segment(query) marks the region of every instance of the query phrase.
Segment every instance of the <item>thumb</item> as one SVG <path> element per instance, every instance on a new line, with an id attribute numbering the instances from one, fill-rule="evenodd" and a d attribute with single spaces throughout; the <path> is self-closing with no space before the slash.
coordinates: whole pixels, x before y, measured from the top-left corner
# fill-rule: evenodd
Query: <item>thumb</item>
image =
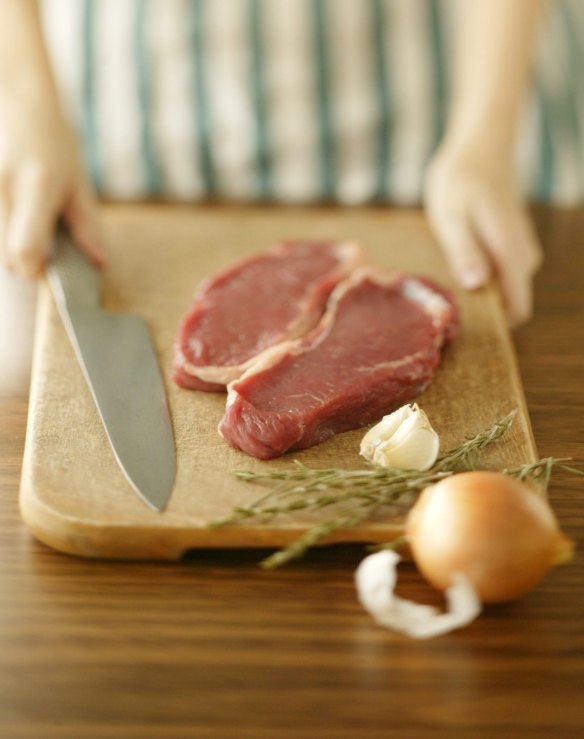
<path id="1" fill-rule="evenodd" d="M 63 211 L 63 217 L 77 246 L 96 266 L 103 266 L 106 260 L 106 252 L 102 228 L 99 217 L 98 206 L 95 198 L 88 184 L 83 181 L 73 192 Z"/>

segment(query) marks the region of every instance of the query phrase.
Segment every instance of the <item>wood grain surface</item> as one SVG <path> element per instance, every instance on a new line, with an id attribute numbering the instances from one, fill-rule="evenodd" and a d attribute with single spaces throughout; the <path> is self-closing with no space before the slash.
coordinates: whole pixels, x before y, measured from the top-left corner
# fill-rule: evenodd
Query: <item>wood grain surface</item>
<path id="1" fill-rule="evenodd" d="M 37 542 L 20 519 L 17 502 L 26 424 L 35 291 L 14 278 L 0 277 L 0 736 L 9 739 L 180 739 L 184 738 L 303 739 L 376 739 L 388 736 L 409 739 L 553 738 L 568 739 L 584 736 L 584 557 L 581 547 L 584 530 L 583 483 L 562 473 L 554 477 L 548 494 L 564 530 L 579 543 L 574 562 L 549 574 L 538 588 L 516 603 L 487 609 L 469 628 L 420 644 L 376 626 L 356 601 L 352 575 L 364 552 L 361 545 L 334 546 L 313 552 L 304 560 L 270 574 L 256 567 L 260 552 L 252 550 L 200 551 L 182 561 L 161 563 L 94 561 L 61 554 Z M 584 463 L 584 211 L 537 210 L 535 214 L 547 261 L 536 281 L 536 317 L 513 336 L 539 454 L 572 457 Z M 400 590 L 403 596 L 437 604 L 440 599 L 425 586 L 411 565 L 402 568 Z"/>
<path id="2" fill-rule="evenodd" d="M 162 514 L 153 511 L 134 494 L 114 458 L 85 381 L 48 290 L 40 291 L 27 443 L 22 478 L 21 506 L 24 517 L 37 537 L 60 550 L 92 557 L 180 558 L 188 549 L 204 547 L 279 546 L 296 538 L 309 527 L 334 515 L 330 507 L 318 513 L 299 512 L 273 518 L 268 524 L 258 525 L 254 520 L 218 529 L 206 525 L 258 497 L 266 491 L 235 478 L 234 469 L 275 470 L 291 467 L 293 458 L 313 467 L 364 467 L 358 451 L 363 429 L 340 434 L 323 444 L 267 462 L 256 460 L 225 444 L 216 430 L 225 408 L 225 394 L 188 391 L 177 387 L 170 379 L 176 330 L 199 282 L 247 255 L 266 249 L 283 238 L 323 238 L 355 240 L 363 246 L 368 262 L 389 271 L 403 271 L 431 276 L 454 288 L 442 256 L 419 214 L 398 211 L 390 216 L 378 210 L 254 209 L 231 208 L 169 210 L 161 208 L 112 210 L 106 216 L 111 256 L 104 274 L 104 306 L 111 311 L 137 313 L 147 320 L 165 377 L 177 448 L 177 481 L 169 504 Z M 491 287 L 471 294 L 457 291 L 462 327 L 455 341 L 446 348 L 432 384 L 418 399 L 440 435 L 443 452 L 486 428 L 516 407 L 520 412 L 505 443 L 492 446 L 487 461 L 498 467 L 515 466 L 536 458 L 512 345 L 496 291 Z M 400 533 L 404 509 L 385 510 L 376 519 L 353 528 L 335 532 L 325 541 L 384 541 Z"/>

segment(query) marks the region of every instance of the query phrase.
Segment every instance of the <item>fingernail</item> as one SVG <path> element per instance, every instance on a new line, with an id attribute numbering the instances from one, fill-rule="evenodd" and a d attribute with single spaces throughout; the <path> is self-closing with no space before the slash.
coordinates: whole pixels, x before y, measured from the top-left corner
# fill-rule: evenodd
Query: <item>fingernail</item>
<path id="1" fill-rule="evenodd" d="M 461 272 L 460 279 L 463 286 L 467 289 L 471 290 L 476 289 L 482 286 L 487 282 L 489 275 L 489 271 L 482 267 L 470 267 Z"/>

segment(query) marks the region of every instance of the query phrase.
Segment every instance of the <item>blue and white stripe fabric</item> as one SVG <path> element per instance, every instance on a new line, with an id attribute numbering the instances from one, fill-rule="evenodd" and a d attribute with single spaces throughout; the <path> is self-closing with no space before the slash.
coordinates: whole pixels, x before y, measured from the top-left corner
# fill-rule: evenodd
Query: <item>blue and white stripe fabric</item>
<path id="1" fill-rule="evenodd" d="M 460 0 L 41 0 L 48 45 L 67 110 L 78 129 L 93 182 L 100 194 L 117 199 L 153 197 L 190 200 L 213 199 L 289 202 L 334 201 L 349 204 L 376 202 L 414 204 L 420 201 L 425 167 L 444 131 L 452 69 L 452 32 Z M 565 205 L 584 201 L 584 1 L 556 0 L 549 7 L 538 50 L 537 71 L 522 121 L 517 150 L 518 162 L 525 191 L 531 198 Z"/>

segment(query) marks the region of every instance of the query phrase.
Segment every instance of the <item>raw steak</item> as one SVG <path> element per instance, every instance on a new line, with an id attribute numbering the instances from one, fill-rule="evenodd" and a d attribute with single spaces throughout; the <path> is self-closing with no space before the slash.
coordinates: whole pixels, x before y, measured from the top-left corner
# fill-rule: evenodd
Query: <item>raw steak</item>
<path id="1" fill-rule="evenodd" d="M 429 383 L 440 360 L 440 350 L 444 343 L 453 337 L 457 328 L 457 312 L 450 293 L 425 279 L 404 275 L 386 275 L 368 268 L 361 268 L 337 287 L 331 296 L 327 310 L 320 324 L 303 338 L 282 344 L 268 352 L 239 379 L 229 385 L 226 412 L 219 426 L 220 433 L 228 443 L 257 458 L 266 459 L 278 456 L 289 450 L 299 450 L 320 443 L 336 433 L 363 426 L 374 421 L 421 393 Z"/>
<path id="2" fill-rule="evenodd" d="M 328 299 L 334 287 L 362 262 L 362 250 L 354 243 L 310 242 L 283 242 L 267 252 L 246 259 L 204 282 L 196 293 L 193 306 L 181 324 L 176 344 L 173 379 L 182 387 L 212 391 L 225 390 L 226 384 L 237 378 L 269 348 L 280 342 L 302 336 L 316 325 L 322 316 Z"/>

